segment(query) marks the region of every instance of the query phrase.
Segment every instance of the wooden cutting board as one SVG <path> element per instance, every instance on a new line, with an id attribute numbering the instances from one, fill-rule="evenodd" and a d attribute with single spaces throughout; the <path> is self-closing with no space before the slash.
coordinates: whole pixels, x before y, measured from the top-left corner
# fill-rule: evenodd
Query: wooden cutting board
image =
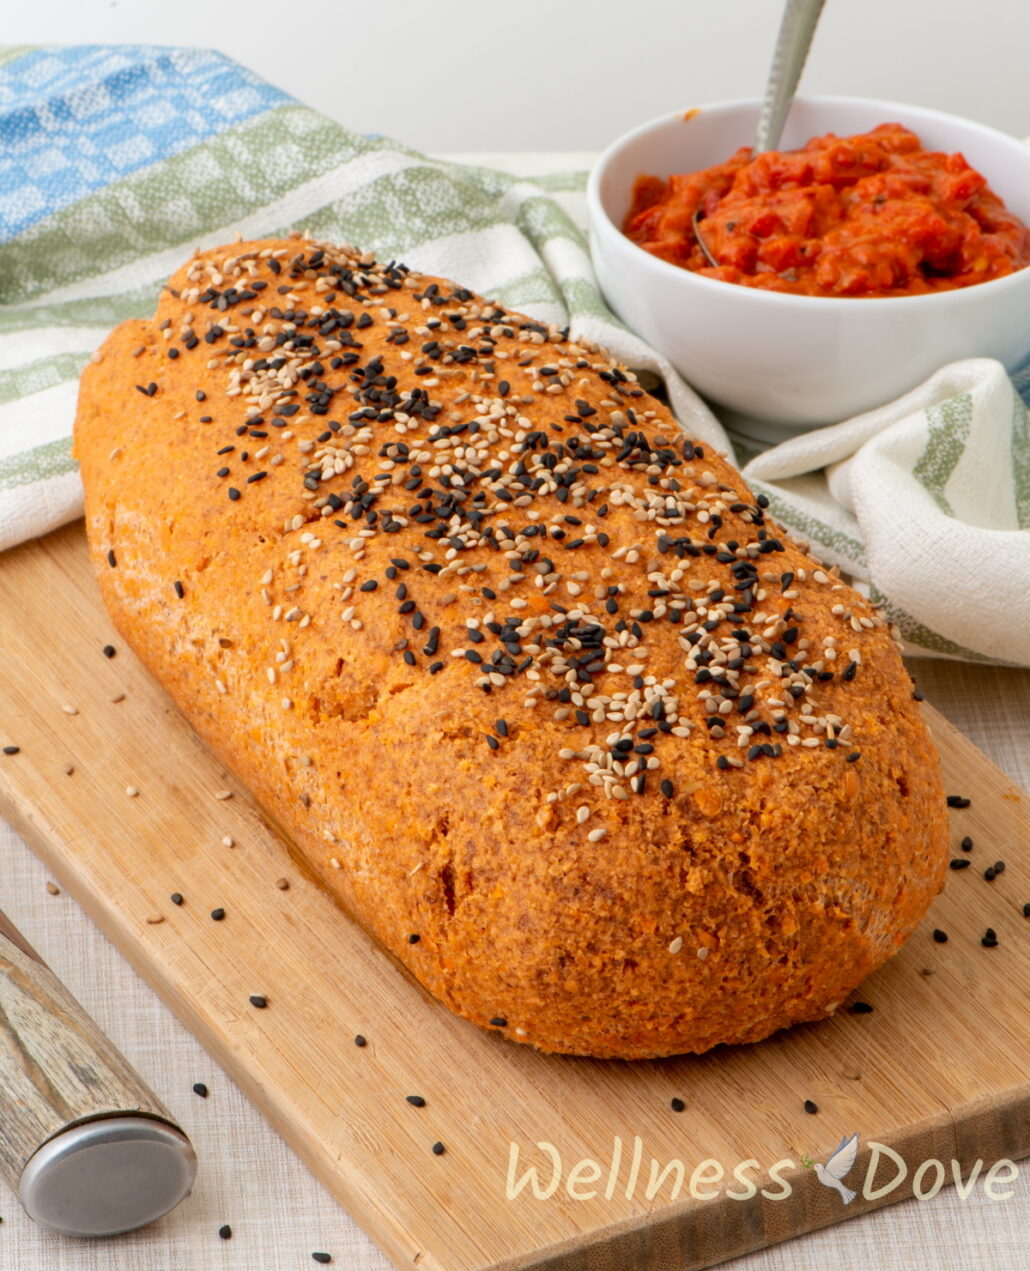
<path id="1" fill-rule="evenodd" d="M 980 1159 L 977 1189 L 996 1160 L 1030 1155 L 1030 919 L 1030 810 L 1026 797 L 933 710 L 926 711 L 944 760 L 947 790 L 973 801 L 951 815 L 956 857 L 964 835 L 974 839 L 971 868 L 954 873 L 911 942 L 828 1022 L 792 1030 L 759 1045 L 658 1062 L 629 1064 L 547 1057 L 479 1032 L 438 1006 L 318 888 L 238 782 L 209 753 L 113 632 L 91 576 L 81 524 L 0 556 L 0 743 L 21 749 L 0 759 L 0 807 L 55 874 L 398 1267 L 437 1271 L 534 1268 L 562 1271 L 690 1271 L 906 1197 L 921 1162 L 940 1159 L 950 1184 L 953 1159 L 965 1180 Z M 824 1161 L 852 1133 L 860 1134 L 860 1155 L 844 1182 L 861 1190 L 874 1140 L 892 1148 L 907 1163 L 907 1179 L 879 1198 L 845 1204 L 801 1160 Z M 548 1197 L 505 1193 L 513 1143 L 519 1152 L 515 1178 L 536 1165 L 544 1192 L 560 1157 L 560 1182 Z M 882 1161 L 874 1185 L 895 1178 L 897 1167 Z M 991 883 L 983 868 L 1002 858 L 1007 868 Z M 734 1171 L 770 1195 L 747 1196 Z M 992 1175 L 995 1192 L 1006 1191 L 1007 1166 Z M 656 1193 L 647 1195 L 651 1174 L 668 1167 Z M 980 945 L 988 925 L 997 932 L 997 948 Z M 924 1191 L 938 1178 L 931 1165 L 919 1176 Z M 849 1009 L 857 998 L 875 1007 L 870 1014 Z M 267 997 L 266 1009 L 249 1004 L 252 993 Z M 680 1161 L 683 1190 L 672 1198 Z"/>

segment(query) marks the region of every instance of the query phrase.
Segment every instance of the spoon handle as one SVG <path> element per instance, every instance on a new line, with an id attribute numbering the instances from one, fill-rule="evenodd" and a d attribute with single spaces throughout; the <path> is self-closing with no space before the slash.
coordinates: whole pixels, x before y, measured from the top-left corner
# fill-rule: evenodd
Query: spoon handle
<path id="1" fill-rule="evenodd" d="M 787 0 L 780 28 L 754 145 L 755 154 L 775 149 L 779 142 L 785 119 L 796 90 L 825 0 Z"/>

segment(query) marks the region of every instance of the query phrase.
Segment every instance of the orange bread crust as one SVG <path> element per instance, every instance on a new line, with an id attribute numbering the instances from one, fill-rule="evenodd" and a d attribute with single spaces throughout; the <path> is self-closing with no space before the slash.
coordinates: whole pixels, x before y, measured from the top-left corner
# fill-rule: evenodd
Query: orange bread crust
<path id="1" fill-rule="evenodd" d="M 198 254 L 170 280 L 153 321 L 128 321 L 113 332 L 83 376 L 74 445 L 85 485 L 88 536 L 105 600 L 119 630 L 218 755 L 237 772 L 344 906 L 455 1013 L 546 1051 L 640 1059 L 760 1039 L 789 1024 L 824 1017 L 907 939 L 941 885 L 947 857 L 945 799 L 935 754 L 888 626 L 866 600 L 783 536 L 733 467 L 682 431 L 607 354 L 444 282 L 340 248 L 297 239 L 240 243 Z"/>

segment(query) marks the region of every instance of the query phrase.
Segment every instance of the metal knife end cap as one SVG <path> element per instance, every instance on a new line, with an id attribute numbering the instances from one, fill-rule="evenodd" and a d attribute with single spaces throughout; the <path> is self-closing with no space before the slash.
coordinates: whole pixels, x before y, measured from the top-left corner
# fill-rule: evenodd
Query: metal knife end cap
<path id="1" fill-rule="evenodd" d="M 196 1156 L 188 1139 L 178 1128 L 154 1118 L 128 1114 L 90 1120 L 65 1129 L 43 1144 L 29 1160 L 20 1178 L 19 1197 L 29 1216 L 40 1225 L 65 1235 L 88 1237 L 112 1235 L 142 1227 L 169 1212 L 189 1193 L 196 1175 Z"/>

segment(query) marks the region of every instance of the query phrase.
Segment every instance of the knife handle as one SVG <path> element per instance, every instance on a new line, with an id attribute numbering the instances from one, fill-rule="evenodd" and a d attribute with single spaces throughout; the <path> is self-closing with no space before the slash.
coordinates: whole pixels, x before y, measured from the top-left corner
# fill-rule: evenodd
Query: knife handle
<path id="1" fill-rule="evenodd" d="M 132 1125 L 149 1142 L 144 1154 L 152 1150 L 151 1140 L 160 1140 L 156 1155 L 170 1155 L 173 1176 L 165 1180 L 165 1163 L 158 1165 L 159 1188 L 180 1189 L 196 1170 L 191 1148 L 165 1107 L 11 923 L 0 912 L 0 1174 L 20 1196 L 31 1216 L 49 1226 L 79 1234 L 107 1234 L 107 1230 L 83 1230 L 90 1225 L 121 1224 L 108 1229 L 127 1230 L 142 1223 L 134 1221 L 137 1213 L 155 1217 L 153 1186 L 145 1203 L 123 1191 L 115 1212 L 100 1213 L 107 1201 L 89 1201 L 84 1212 L 73 1213 L 67 1189 L 101 1188 L 104 1156 L 99 1144 L 114 1138 L 121 1145 L 114 1150 L 123 1154 Z M 187 1184 L 173 1204 L 190 1189 Z"/>

